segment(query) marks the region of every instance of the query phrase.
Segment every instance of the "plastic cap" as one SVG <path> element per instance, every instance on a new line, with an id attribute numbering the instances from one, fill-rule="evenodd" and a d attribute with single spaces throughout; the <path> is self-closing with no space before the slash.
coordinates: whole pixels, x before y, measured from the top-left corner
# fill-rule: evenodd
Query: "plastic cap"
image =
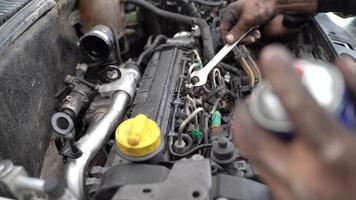
<path id="1" fill-rule="evenodd" d="M 116 131 L 115 138 L 116 145 L 119 151 L 125 155 L 130 156 L 137 157 L 141 157 L 146 156 L 154 152 L 159 148 L 161 140 L 160 133 L 160 129 L 156 122 L 149 119 L 146 115 L 141 114 L 133 118 L 125 121 L 118 127 Z"/>

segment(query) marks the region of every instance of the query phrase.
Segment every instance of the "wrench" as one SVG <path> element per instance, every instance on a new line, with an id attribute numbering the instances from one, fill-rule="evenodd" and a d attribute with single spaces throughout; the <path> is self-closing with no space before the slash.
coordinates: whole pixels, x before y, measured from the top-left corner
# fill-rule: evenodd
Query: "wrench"
<path id="1" fill-rule="evenodd" d="M 187 86 L 191 87 L 197 87 L 205 85 L 207 82 L 208 76 L 210 73 L 216 66 L 237 44 L 241 42 L 241 40 L 245 38 L 248 34 L 256 28 L 257 27 L 252 27 L 247 31 L 233 44 L 226 44 L 216 55 L 205 67 L 199 70 L 195 71 L 191 74 L 191 80 L 195 80 L 195 82 Z"/>

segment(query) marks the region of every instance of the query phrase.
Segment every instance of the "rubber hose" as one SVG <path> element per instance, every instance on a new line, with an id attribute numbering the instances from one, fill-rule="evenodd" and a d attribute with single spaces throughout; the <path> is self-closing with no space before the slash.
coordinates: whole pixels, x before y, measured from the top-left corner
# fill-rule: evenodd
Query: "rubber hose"
<path id="1" fill-rule="evenodd" d="M 202 37 L 204 58 L 206 58 L 206 60 L 211 60 L 214 56 L 214 50 L 212 38 L 209 25 L 208 24 L 204 19 L 191 17 L 180 14 L 175 13 L 163 10 L 151 4 L 144 0 L 126 0 L 127 3 L 135 4 L 136 5 L 146 9 L 159 16 L 165 18 L 173 20 L 190 26 L 197 25 L 200 29 Z"/>
<path id="2" fill-rule="evenodd" d="M 225 2 L 223 1 L 215 2 L 211 2 L 204 0 L 190 0 L 188 1 L 192 2 L 202 5 L 212 7 L 217 7 L 224 6 L 225 4 Z"/>
<path id="3" fill-rule="evenodd" d="M 154 52 L 155 48 L 158 47 L 158 46 L 162 40 L 167 40 L 167 37 L 163 35 L 158 35 L 152 43 L 149 48 L 146 49 L 139 57 L 136 63 L 139 67 L 141 66 L 145 58 L 153 52 Z"/>

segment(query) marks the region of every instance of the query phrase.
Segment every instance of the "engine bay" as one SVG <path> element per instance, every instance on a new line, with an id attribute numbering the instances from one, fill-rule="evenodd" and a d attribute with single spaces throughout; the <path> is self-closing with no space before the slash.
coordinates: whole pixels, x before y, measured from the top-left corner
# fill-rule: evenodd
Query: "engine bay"
<path id="1" fill-rule="evenodd" d="M 127 0 L 118 7 L 123 14 L 115 28 L 109 28 L 108 24 L 97 24 L 87 27 L 79 20 L 84 8 L 79 3 L 72 14 L 78 18 L 72 23 L 78 35 L 78 47 L 81 59 L 73 71 L 66 75 L 60 90 L 56 92 L 55 101 L 56 107 L 49 122 L 53 131 L 56 151 L 45 154 L 45 160 L 50 157 L 59 155 L 63 162 L 46 173 L 46 178 L 62 174 L 57 178 L 66 184 L 56 184 L 51 190 L 37 191 L 55 199 L 194 199 L 271 199 L 270 192 L 251 163 L 232 141 L 232 131 L 234 109 L 251 94 L 263 78 L 258 67 L 258 56 L 260 51 L 274 40 L 262 38 L 254 44 L 237 46 L 209 75 L 206 85 L 194 88 L 193 72 L 202 69 L 205 65 L 224 45 L 220 38 L 219 27 L 224 11 L 229 2 L 217 0 L 153 0 L 149 1 Z M 278 40 L 292 51 L 296 57 L 331 62 L 338 55 L 345 53 L 354 54 L 352 42 L 328 35 L 331 32 L 320 23 L 328 16 L 321 14 L 302 26 L 294 33 Z M 11 186 L 7 195 L 16 190 L 15 198 L 23 199 L 29 193 L 19 188 L 9 180 Z M 30 185 L 25 189 L 39 190 Z"/>

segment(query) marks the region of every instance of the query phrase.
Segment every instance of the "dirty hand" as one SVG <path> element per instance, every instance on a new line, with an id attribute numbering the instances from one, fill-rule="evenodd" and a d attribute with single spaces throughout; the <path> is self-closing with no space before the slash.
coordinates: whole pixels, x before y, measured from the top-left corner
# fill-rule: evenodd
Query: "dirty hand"
<path id="1" fill-rule="evenodd" d="M 356 199 L 356 135 L 344 127 L 337 121 L 326 115 L 308 93 L 291 68 L 294 61 L 291 55 L 283 47 L 274 46 L 265 48 L 260 58 L 261 66 L 265 76 L 270 82 L 275 92 L 279 97 L 296 129 L 296 137 L 293 141 L 286 143 L 256 125 L 249 114 L 246 105 L 239 106 L 235 115 L 233 131 L 234 135 L 234 141 L 255 165 L 261 176 L 271 188 L 276 199 L 312 200 Z M 356 94 L 356 66 L 351 58 L 338 59 L 337 64 L 342 72 L 347 83 L 354 95 Z"/>
<path id="2" fill-rule="evenodd" d="M 262 25 L 268 22 L 274 18 L 279 14 L 282 14 L 286 12 L 314 13 L 317 9 L 317 0 L 239 0 L 230 4 L 225 12 L 223 20 L 220 27 L 222 39 L 228 43 L 233 43 L 246 32 L 249 28 Z M 255 31 L 245 38 L 243 42 L 253 42 L 256 40 L 256 36 L 261 36 Z"/>

